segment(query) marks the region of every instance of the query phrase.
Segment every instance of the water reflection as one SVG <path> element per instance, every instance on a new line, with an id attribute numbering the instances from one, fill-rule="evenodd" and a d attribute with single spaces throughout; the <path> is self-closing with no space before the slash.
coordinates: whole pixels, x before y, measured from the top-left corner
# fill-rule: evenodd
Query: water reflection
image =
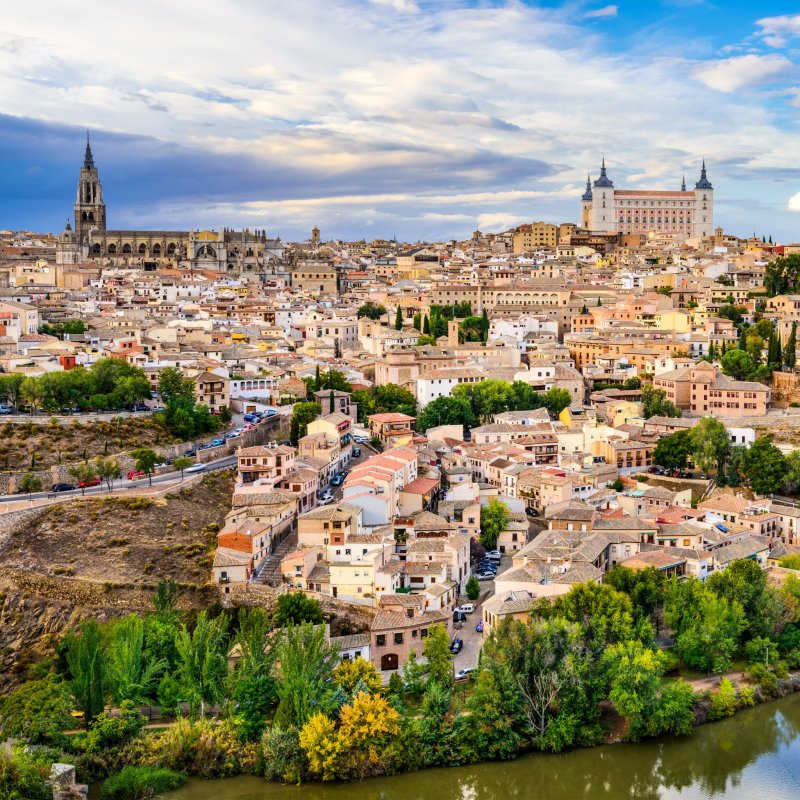
<path id="1" fill-rule="evenodd" d="M 619 745 L 571 752 L 557 756 L 536 754 L 510 762 L 429 771 L 344 785 L 307 784 L 300 787 L 287 787 L 250 779 L 192 783 L 167 797 L 171 800 L 380 800 L 554 800 L 620 800 L 632 798 L 639 800 L 710 800 L 717 797 L 727 800 L 788 800 L 800 797 L 800 694 L 741 714 L 735 718 L 699 728 L 691 737 L 630 745 Z"/>

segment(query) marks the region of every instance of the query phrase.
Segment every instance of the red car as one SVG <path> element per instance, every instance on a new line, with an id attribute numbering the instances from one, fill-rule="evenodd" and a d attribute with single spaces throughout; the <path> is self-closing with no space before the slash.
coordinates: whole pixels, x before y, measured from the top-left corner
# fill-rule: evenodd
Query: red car
<path id="1" fill-rule="evenodd" d="M 128 480 L 133 480 L 147 476 L 144 471 L 138 471 L 134 469 L 128 472 L 127 475 Z"/>
<path id="2" fill-rule="evenodd" d="M 100 485 L 102 482 L 101 478 L 95 477 L 90 479 L 83 481 L 78 482 L 77 488 L 86 488 Z"/>

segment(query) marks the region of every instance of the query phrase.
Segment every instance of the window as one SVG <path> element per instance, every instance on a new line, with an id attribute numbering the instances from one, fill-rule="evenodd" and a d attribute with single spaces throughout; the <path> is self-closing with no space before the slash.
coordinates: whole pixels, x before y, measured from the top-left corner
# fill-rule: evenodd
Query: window
<path id="1" fill-rule="evenodd" d="M 404 636 L 402 632 L 399 632 L 394 634 L 394 643 L 397 644 L 402 644 L 404 640 Z"/>
<path id="2" fill-rule="evenodd" d="M 428 629 L 423 627 L 420 631 L 420 638 L 427 638 L 428 634 Z"/>
<path id="3" fill-rule="evenodd" d="M 386 638 L 385 634 L 379 634 L 376 638 L 376 645 L 379 646 L 385 646 L 386 642 Z"/>

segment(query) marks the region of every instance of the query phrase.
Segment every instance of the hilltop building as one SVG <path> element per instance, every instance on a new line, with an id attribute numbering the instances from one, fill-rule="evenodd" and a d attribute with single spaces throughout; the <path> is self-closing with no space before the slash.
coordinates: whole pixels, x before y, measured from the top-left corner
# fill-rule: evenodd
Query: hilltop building
<path id="1" fill-rule="evenodd" d="M 693 190 L 688 190 L 684 179 L 679 191 L 643 190 L 628 190 L 615 188 L 612 180 L 608 177 L 604 159 L 603 159 L 599 177 L 592 183 L 591 178 L 587 177 L 586 189 L 581 198 L 580 227 L 593 231 L 609 233 L 655 235 L 671 234 L 684 238 L 712 236 L 713 230 L 713 186 L 708 180 L 705 160 L 702 165 L 700 177 Z"/>

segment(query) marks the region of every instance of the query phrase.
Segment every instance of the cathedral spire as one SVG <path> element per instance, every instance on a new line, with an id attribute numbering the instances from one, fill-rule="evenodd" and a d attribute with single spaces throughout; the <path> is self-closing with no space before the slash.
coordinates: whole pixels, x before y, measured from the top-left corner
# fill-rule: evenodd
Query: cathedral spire
<path id="1" fill-rule="evenodd" d="M 592 201 L 592 192 L 591 177 L 587 174 L 586 190 L 582 196 L 582 201 Z"/>
<path id="2" fill-rule="evenodd" d="M 89 132 L 87 129 L 87 135 L 85 155 L 84 159 L 83 168 L 86 169 L 94 169 L 95 165 L 93 159 L 90 143 Z"/>
<path id="3" fill-rule="evenodd" d="M 603 156 L 601 165 L 601 169 L 599 178 L 594 182 L 594 187 L 613 187 L 613 182 L 609 179 L 607 175 L 604 156 Z"/>
<path id="4" fill-rule="evenodd" d="M 685 173 L 682 177 L 681 191 L 686 193 L 687 189 L 686 188 Z"/>

